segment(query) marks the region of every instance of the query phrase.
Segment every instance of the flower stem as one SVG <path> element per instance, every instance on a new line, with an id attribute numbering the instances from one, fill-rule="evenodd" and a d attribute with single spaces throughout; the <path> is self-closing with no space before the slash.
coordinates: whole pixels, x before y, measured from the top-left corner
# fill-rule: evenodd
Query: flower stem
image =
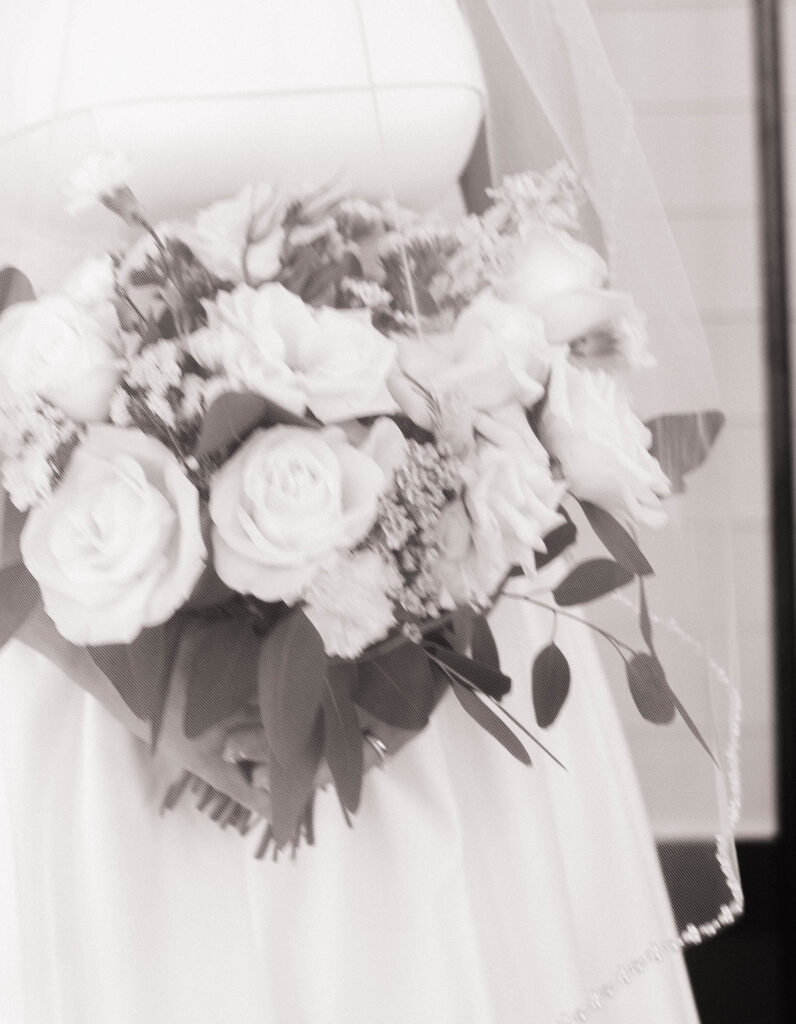
<path id="1" fill-rule="evenodd" d="M 584 618 L 534 598 L 524 595 L 503 593 L 503 597 L 508 599 L 525 601 L 549 611 L 556 616 L 564 616 L 589 628 L 600 635 L 611 644 L 623 660 L 627 661 L 624 651 L 635 653 L 633 647 L 620 640 L 612 634 Z"/>

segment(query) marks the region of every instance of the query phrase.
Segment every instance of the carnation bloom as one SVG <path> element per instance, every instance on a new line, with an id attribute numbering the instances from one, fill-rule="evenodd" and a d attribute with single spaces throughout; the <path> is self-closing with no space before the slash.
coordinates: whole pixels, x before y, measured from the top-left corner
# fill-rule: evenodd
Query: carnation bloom
<path id="1" fill-rule="evenodd" d="M 368 646 L 383 638 L 395 622 L 393 601 L 390 596 L 399 584 L 396 570 L 374 551 L 365 550 L 344 556 L 314 577 L 305 595 L 306 613 L 322 637 L 328 655 L 354 659 Z"/>

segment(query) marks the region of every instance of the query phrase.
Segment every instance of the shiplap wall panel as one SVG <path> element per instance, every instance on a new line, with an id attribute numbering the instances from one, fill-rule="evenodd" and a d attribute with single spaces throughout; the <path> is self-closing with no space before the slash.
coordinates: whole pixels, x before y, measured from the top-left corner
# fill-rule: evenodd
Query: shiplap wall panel
<path id="1" fill-rule="evenodd" d="M 738 657 L 746 717 L 742 749 L 744 801 L 741 835 L 764 837 L 776 831 L 774 788 L 774 695 L 772 669 L 773 636 L 770 597 L 768 480 L 764 385 L 760 231 L 750 5 L 738 0 L 591 0 L 612 65 L 633 106 L 639 135 L 655 176 L 704 321 L 729 424 L 715 452 L 716 469 L 726 474 L 733 568 L 737 583 Z M 789 62 L 785 76 L 791 168 L 796 169 L 796 61 Z M 686 810 L 673 807 L 660 825 L 668 832 L 699 827 Z M 783 32 L 783 52 L 796 54 L 796 4 L 789 2 Z M 796 259 L 792 283 L 796 290 Z M 796 221 L 790 227 L 796 239 Z"/>

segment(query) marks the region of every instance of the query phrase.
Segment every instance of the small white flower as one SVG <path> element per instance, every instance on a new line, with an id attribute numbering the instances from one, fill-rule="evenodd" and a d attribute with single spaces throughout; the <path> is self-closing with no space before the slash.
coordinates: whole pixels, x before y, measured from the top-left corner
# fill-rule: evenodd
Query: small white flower
<path id="1" fill-rule="evenodd" d="M 67 199 L 67 211 L 74 215 L 101 204 L 104 196 L 112 195 L 115 190 L 125 185 L 129 179 L 130 165 L 126 157 L 118 152 L 95 153 L 77 167 L 71 176 L 66 189 Z"/>
<path id="2" fill-rule="evenodd" d="M 111 399 L 109 414 L 110 421 L 116 426 L 124 428 L 132 425 L 132 419 L 127 402 L 127 395 L 125 391 L 121 389 L 117 389 Z"/>
<path id="3" fill-rule="evenodd" d="M 182 372 L 180 360 L 180 349 L 174 341 L 162 340 L 145 348 L 133 361 L 126 376 L 127 382 L 136 387 L 146 388 L 154 392 L 165 393 L 169 387 L 180 387 Z"/>
<path id="4" fill-rule="evenodd" d="M 328 655 L 354 659 L 368 646 L 383 638 L 395 622 L 392 595 L 400 584 L 397 572 L 374 551 L 362 551 L 342 557 L 328 569 L 321 570 L 313 579 L 305 596 L 307 615 L 321 635 Z"/>
<path id="5" fill-rule="evenodd" d="M 212 204 L 197 215 L 193 228 L 192 248 L 195 254 L 209 271 L 223 279 L 238 283 L 244 281 L 244 268 L 250 279 L 260 282 L 274 278 L 280 269 L 280 254 L 284 238 L 282 226 L 286 204 L 283 196 L 269 184 L 248 185 L 236 196 Z"/>

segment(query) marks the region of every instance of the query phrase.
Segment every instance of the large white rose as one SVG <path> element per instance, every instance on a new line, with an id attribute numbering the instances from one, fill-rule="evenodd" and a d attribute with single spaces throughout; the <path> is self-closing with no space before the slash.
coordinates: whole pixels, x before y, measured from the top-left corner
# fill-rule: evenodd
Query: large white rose
<path id="1" fill-rule="evenodd" d="M 249 246 L 245 264 L 250 279 L 260 282 L 274 278 L 280 269 L 280 253 L 284 238 L 282 224 L 284 213 L 284 200 L 271 185 L 261 184 L 247 186 L 234 197 L 216 202 L 198 213 L 193 226 L 193 236 L 190 243 L 195 254 L 208 269 L 220 278 L 238 283 L 244 280 L 244 254 L 248 240 Z"/>
<path id="2" fill-rule="evenodd" d="M 219 577 L 234 590 L 268 601 L 296 602 L 319 571 L 343 551 L 351 548 L 367 534 L 375 519 L 378 501 L 388 477 L 375 460 L 350 444 L 341 428 L 332 427 L 321 430 L 279 426 L 257 431 L 215 475 L 211 484 L 210 513 L 213 524 L 215 564 Z"/>
<path id="3" fill-rule="evenodd" d="M 518 303 L 533 311 L 543 321 L 547 340 L 553 345 L 572 346 L 574 355 L 596 359 L 618 358 L 632 366 L 648 365 L 651 361 L 647 348 L 648 342 L 643 318 L 629 294 L 607 288 L 608 268 L 605 259 L 590 246 L 575 239 L 564 231 L 540 225 L 528 234 L 523 252 L 512 273 L 500 288 L 501 296 L 508 301 Z"/>
<path id="4" fill-rule="evenodd" d="M 430 426 L 431 418 L 427 403 L 414 382 L 443 396 L 455 396 L 472 408 L 481 410 L 495 408 L 515 399 L 530 408 L 543 394 L 552 352 L 545 338 L 542 320 L 522 306 L 502 301 L 489 291 L 484 291 L 460 314 L 451 333 L 430 335 L 424 339 L 404 338 L 399 341 L 399 362 L 401 373 L 394 374 L 389 381 L 391 391 L 405 412 L 420 425 Z"/>
<path id="5" fill-rule="evenodd" d="M 206 553 L 200 529 L 198 493 L 166 446 L 140 432 L 93 424 L 74 455 L 60 485 L 50 499 L 30 513 L 22 534 L 21 549 L 25 564 L 40 585 L 46 610 L 63 636 L 75 644 L 98 645 L 131 642 L 143 628 L 166 622 L 190 595 L 203 569 Z"/>
<path id="6" fill-rule="evenodd" d="M 38 299 L 14 304 L 0 316 L 0 372 L 13 392 L 23 398 L 35 394 L 49 401 L 75 420 L 88 422 L 106 419 L 111 398 L 122 374 L 121 346 L 118 321 L 114 307 L 109 300 L 89 307 L 67 294 L 51 294 Z"/>
<path id="7" fill-rule="evenodd" d="M 288 353 L 296 349 L 305 335 L 313 335 L 317 328 L 311 313 L 301 300 L 280 286 L 265 287 L 258 290 L 245 285 L 240 285 L 229 293 L 220 293 L 215 302 L 206 304 L 208 326 L 189 336 L 188 346 L 191 353 L 199 363 L 214 372 L 225 376 L 233 387 L 259 393 L 295 413 L 304 413 L 306 406 L 305 397 L 294 372 L 288 362 Z"/>
<path id="8" fill-rule="evenodd" d="M 560 359 L 554 367 L 548 399 L 541 420 L 541 436 L 550 453 L 558 460 L 569 490 L 577 497 L 595 503 L 625 522 L 659 526 L 667 519 L 660 500 L 670 492 L 669 482 L 656 459 L 650 454 L 651 434 L 631 409 L 625 396 L 614 379 L 601 370 L 594 372 L 577 368 Z"/>
<path id="9" fill-rule="evenodd" d="M 366 311 L 344 311 L 327 308 L 314 310 L 282 285 L 270 284 L 255 290 L 244 284 L 207 305 L 208 327 L 191 336 L 188 346 L 199 363 L 226 376 L 235 386 L 247 388 L 269 397 L 292 411 L 301 412 L 308 406 L 319 420 L 328 423 L 394 411 L 395 405 L 385 383 L 396 356 L 396 345 L 373 327 Z"/>
<path id="10" fill-rule="evenodd" d="M 299 386 L 303 389 L 309 408 L 323 423 L 333 423 L 365 416 L 380 415 L 395 411 L 397 407 L 387 388 L 387 378 L 393 367 L 397 353 L 396 345 L 372 326 L 369 312 L 358 310 L 339 310 L 323 308 L 314 312 L 316 331 L 299 333 L 289 360 L 298 377 Z"/>

